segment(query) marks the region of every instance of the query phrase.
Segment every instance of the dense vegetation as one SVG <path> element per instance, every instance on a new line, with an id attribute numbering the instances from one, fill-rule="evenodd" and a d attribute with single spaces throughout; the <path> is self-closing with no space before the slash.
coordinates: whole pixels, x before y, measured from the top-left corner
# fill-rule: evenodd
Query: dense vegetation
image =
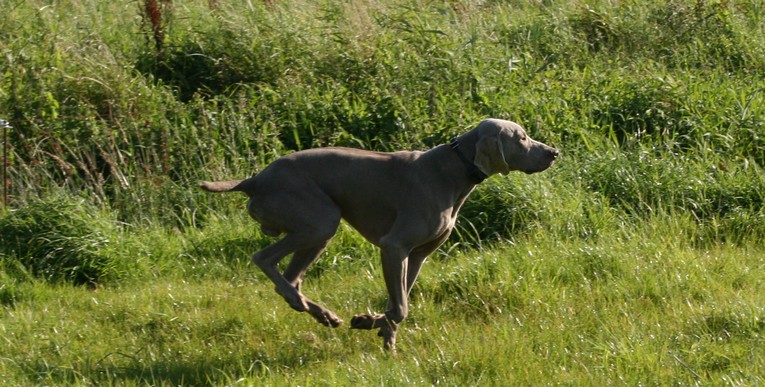
<path id="1" fill-rule="evenodd" d="M 0 118 L 9 122 L 4 150 L 3 188 L 8 200 L 0 216 L 1 378 L 13 384 L 408 384 L 564 383 L 581 384 L 757 384 L 765 381 L 765 170 L 765 1 L 433 1 L 423 0 L 271 1 L 0 1 L 5 16 L 0 22 Z M 456 233 L 426 266 L 399 339 L 399 357 L 385 356 L 375 335 L 341 329 L 328 330 L 289 310 L 258 271 L 246 264 L 251 253 L 269 242 L 245 215 L 241 197 L 206 195 L 195 188 L 198 180 L 246 177 L 288 151 L 337 144 L 379 150 L 424 149 L 445 142 L 488 116 L 518 121 L 536 138 L 563 150 L 559 163 L 541 175 L 496 177 L 480 185 L 465 207 Z M 375 250 L 345 225 L 311 272 L 306 291 L 347 318 L 366 309 L 380 311 L 386 303 Z"/>

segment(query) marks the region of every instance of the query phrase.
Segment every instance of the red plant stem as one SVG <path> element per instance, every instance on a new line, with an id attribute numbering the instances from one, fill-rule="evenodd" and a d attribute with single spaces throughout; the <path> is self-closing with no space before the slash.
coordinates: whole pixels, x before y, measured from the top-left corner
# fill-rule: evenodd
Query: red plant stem
<path id="1" fill-rule="evenodd" d="M 163 47 L 164 39 L 164 33 L 162 25 L 162 13 L 160 4 L 155 0 L 145 0 L 144 4 L 145 6 L 145 12 L 148 17 L 151 25 L 156 48 L 157 52 L 161 52 Z"/>

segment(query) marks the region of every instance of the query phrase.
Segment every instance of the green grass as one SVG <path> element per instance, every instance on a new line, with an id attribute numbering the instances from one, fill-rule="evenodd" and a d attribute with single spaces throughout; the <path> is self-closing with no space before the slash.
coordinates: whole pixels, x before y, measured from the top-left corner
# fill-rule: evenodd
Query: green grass
<path id="1" fill-rule="evenodd" d="M 10 385 L 312 385 L 671 384 L 755 385 L 764 383 L 765 185 L 765 27 L 762 1 L 432 1 L 428 0 L 274 1 L 139 1 L 135 2 L 0 0 L 5 17 L 0 22 L 0 118 L 11 122 L 6 146 L 8 203 L 0 217 L 0 379 Z M 497 176 L 480 185 L 466 204 L 453 236 L 427 263 L 411 297 L 411 314 L 401 327 L 398 356 L 385 353 L 375 332 L 327 329 L 290 309 L 248 258 L 270 242 L 244 212 L 244 196 L 209 195 L 195 188 L 198 180 L 245 178 L 281 155 L 310 147 L 338 145 L 380 150 L 425 149 L 448 140 L 488 116 L 521 122 L 533 137 L 563 149 L 559 162 L 544 174 Z M 348 320 L 356 313 L 383 310 L 386 300 L 377 251 L 343 223 L 332 244 L 307 275 L 304 291 Z M 158 3 L 155 14 L 146 13 L 146 3 Z"/>
<path id="2" fill-rule="evenodd" d="M 763 310 L 765 252 L 761 248 L 721 245 L 709 250 L 693 248 L 668 225 L 653 224 L 643 232 L 617 230 L 610 236 L 620 242 L 589 243 L 578 240 L 562 241 L 542 234 L 476 251 L 433 257 L 413 292 L 411 316 L 402 326 L 397 357 L 382 352 L 380 339 L 370 332 L 349 330 L 345 324 L 334 330 L 322 327 L 306 315 L 297 315 L 272 290 L 272 285 L 253 267 L 228 267 L 213 275 L 192 275 L 178 271 L 147 281 L 91 290 L 79 287 L 26 284 L 26 299 L 5 310 L 1 324 L 5 345 L 1 371 L 7 381 L 48 384 L 229 384 L 244 379 L 249 384 L 384 384 L 395 383 L 465 385 L 508 381 L 513 383 L 632 384 L 761 384 L 765 364 Z M 384 306 L 383 287 L 376 261 L 360 256 L 350 269 L 339 267 L 308 279 L 305 292 L 334 309 L 347 320 L 354 314 Z"/>

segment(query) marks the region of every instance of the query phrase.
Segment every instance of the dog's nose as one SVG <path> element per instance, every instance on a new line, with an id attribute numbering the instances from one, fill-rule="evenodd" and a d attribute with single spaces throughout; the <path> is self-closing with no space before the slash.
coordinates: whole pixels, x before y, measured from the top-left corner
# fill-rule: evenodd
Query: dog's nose
<path id="1" fill-rule="evenodd" d="M 553 148 L 550 150 L 550 154 L 553 159 L 555 159 L 559 156 L 560 152 L 558 149 Z"/>

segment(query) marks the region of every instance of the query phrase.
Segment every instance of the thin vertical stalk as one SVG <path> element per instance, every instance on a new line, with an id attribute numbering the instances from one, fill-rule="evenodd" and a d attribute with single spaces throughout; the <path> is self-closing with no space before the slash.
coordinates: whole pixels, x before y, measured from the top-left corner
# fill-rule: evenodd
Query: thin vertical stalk
<path id="1" fill-rule="evenodd" d="M 4 120 L 0 120 L 0 125 L 3 129 L 3 156 L 2 169 L 3 191 L 3 208 L 7 208 L 8 204 L 8 181 L 7 177 L 8 157 L 9 146 L 8 145 L 8 129 L 11 127 L 8 122 Z"/>

